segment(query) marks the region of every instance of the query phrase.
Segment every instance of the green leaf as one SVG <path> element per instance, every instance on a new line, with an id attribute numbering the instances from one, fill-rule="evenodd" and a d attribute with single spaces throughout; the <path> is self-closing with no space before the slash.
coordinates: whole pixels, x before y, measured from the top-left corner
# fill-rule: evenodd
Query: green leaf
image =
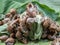
<path id="1" fill-rule="evenodd" d="M 42 4 L 46 4 L 45 5 L 51 8 L 57 12 L 59 12 L 60 10 L 60 0 L 40 0 L 38 1 Z"/>
<path id="2" fill-rule="evenodd" d="M 50 40 L 49 42 L 45 42 L 43 39 L 42 41 L 36 42 L 30 42 L 27 44 L 26 45 L 51 45 L 51 44 Z M 24 45 L 26 44 L 19 43 L 21 42 L 16 42 L 16 44 L 14 45 Z M 0 45 L 5 45 L 5 43 L 1 42 L 0 41 Z"/>
<path id="3" fill-rule="evenodd" d="M 14 0 L 14 1 L 22 3 L 29 2 L 33 0 Z"/>
<path id="4" fill-rule="evenodd" d="M 15 8 L 15 9 L 19 7 L 20 7 L 21 4 L 18 2 L 14 1 L 10 1 L 10 3 L 8 3 L 8 7 L 5 8 L 7 8 L 4 12 L 4 13 L 8 13 L 9 12 L 11 8 Z"/>
<path id="5" fill-rule="evenodd" d="M 6 29 L 7 29 L 8 25 L 7 24 L 3 24 L 5 25 L 0 26 L 0 36 L 3 35 L 9 35 L 9 34 Z"/>
<path id="6" fill-rule="evenodd" d="M 41 39 L 42 31 L 43 31 L 41 23 L 42 22 L 41 19 L 40 15 L 36 15 L 36 17 L 34 18 L 29 18 L 28 17 L 27 22 L 29 26 L 30 31 L 29 32 L 29 38 L 32 40 L 38 40 L 36 39 L 40 40 Z"/>
<path id="7" fill-rule="evenodd" d="M 1 32 L 7 29 L 8 25 L 7 27 L 7 24 L 3 24 L 5 25 L 0 26 L 0 32 Z"/>
<path id="8" fill-rule="evenodd" d="M 6 15 L 0 14 L 0 20 L 3 20 L 5 16 Z"/>
<path id="9" fill-rule="evenodd" d="M 6 0 L 0 0 L 0 13 L 3 13 L 5 6 Z"/>
<path id="10" fill-rule="evenodd" d="M 56 23 L 57 21 L 60 25 L 60 12 L 59 15 L 57 19 L 56 18 Z"/>

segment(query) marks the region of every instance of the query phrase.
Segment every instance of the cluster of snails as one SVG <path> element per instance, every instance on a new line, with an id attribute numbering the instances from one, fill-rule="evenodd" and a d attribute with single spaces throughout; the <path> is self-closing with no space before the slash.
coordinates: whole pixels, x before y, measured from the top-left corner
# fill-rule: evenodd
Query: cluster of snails
<path id="1" fill-rule="evenodd" d="M 42 38 L 47 38 L 51 40 L 53 40 L 58 37 L 57 33 L 58 34 L 59 31 L 60 33 L 60 27 L 57 23 L 52 20 L 48 18 L 49 19 L 47 19 L 42 22 L 43 30 L 44 31 L 42 35 Z"/>
<path id="2" fill-rule="evenodd" d="M 18 40 L 19 41 L 20 41 L 26 44 L 28 42 L 29 38 L 29 33 L 31 25 L 29 25 L 29 23 L 27 21 L 28 18 L 34 18 L 35 16 L 39 14 L 39 13 L 36 8 L 33 4 L 29 3 L 27 6 L 26 15 L 24 15 L 22 19 L 20 16 L 21 15 L 16 13 L 18 12 L 14 9 L 11 9 L 9 13 L 6 14 L 4 20 L 0 21 L 0 25 L 2 25 L 6 23 L 8 23 L 7 31 L 8 31 L 10 35 L 8 36 L 4 35 L 0 37 L 0 40 L 5 41 L 6 45 L 11 45 L 9 44 L 14 45 L 16 37 Z M 41 24 L 43 28 L 43 32 L 41 38 L 44 39 L 46 38 L 52 40 L 56 39 L 58 36 L 57 37 L 57 32 L 60 32 L 60 27 L 57 23 L 52 20 L 53 19 L 47 18 L 45 17 L 41 15 L 41 17 L 43 17 L 43 20 Z M 30 21 L 31 21 L 31 20 L 30 19 Z"/>
<path id="3" fill-rule="evenodd" d="M 16 9 L 11 9 L 10 12 L 5 15 L 5 18 L 2 21 L 0 21 L 0 26 L 6 23 L 8 24 L 7 30 L 9 32 L 10 35 L 9 36 L 4 35 L 0 37 L 0 40 L 5 41 L 6 45 L 12 44 L 11 45 L 14 45 L 15 42 L 15 38 L 17 38 L 19 42 L 19 41 L 22 42 L 26 44 L 28 42 L 29 30 L 27 25 L 27 22 L 26 22 L 27 18 L 29 18 L 29 17 L 34 17 L 35 16 L 36 9 L 34 7 L 32 4 L 29 4 L 27 5 L 27 10 L 26 10 L 27 15 L 24 18 L 20 18 L 20 14 L 17 14 L 17 12 Z M 30 6 L 33 10 L 30 9 Z M 31 15 L 31 14 L 33 14 Z M 33 8 L 32 7 L 33 7 Z M 32 13 L 31 12 L 32 12 Z"/>

